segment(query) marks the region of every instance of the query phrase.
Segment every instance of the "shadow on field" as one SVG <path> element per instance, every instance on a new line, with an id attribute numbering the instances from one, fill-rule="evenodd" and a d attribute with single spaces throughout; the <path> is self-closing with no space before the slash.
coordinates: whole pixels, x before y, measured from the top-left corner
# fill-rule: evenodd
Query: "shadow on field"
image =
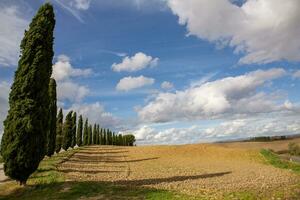
<path id="1" fill-rule="evenodd" d="M 39 200 L 43 199 L 48 200 L 52 200 L 87 199 L 109 200 L 134 199 L 139 200 L 150 199 L 171 200 L 175 200 L 190 199 L 185 196 L 174 193 L 166 190 L 131 186 L 131 187 L 119 185 L 119 186 L 111 184 L 112 183 L 104 184 L 99 182 L 89 181 L 84 182 L 60 182 L 48 184 L 42 184 L 16 188 L 9 195 L 0 193 L 0 199 L 11 200 Z"/>
<path id="2" fill-rule="evenodd" d="M 94 174 L 99 173 L 120 173 L 125 171 L 118 170 L 114 170 L 114 171 L 112 170 L 108 171 L 110 170 L 92 170 L 76 169 L 61 169 L 57 171 L 65 173 L 78 172 L 85 173 L 90 174 L 90 173 Z"/>
<path id="3" fill-rule="evenodd" d="M 219 173 L 215 173 L 190 176 L 178 176 L 163 178 L 159 178 L 135 180 L 128 180 L 112 182 L 104 181 L 82 181 L 54 182 L 47 184 L 39 184 L 16 188 L 8 194 L 0 194 L 0 199 L 11 200 L 21 199 L 24 200 L 36 200 L 45 199 L 49 200 L 64 199 L 86 199 L 89 197 L 94 197 L 98 199 L 157 199 L 157 198 L 165 200 L 182 199 L 187 199 L 185 198 L 178 198 L 178 195 L 166 190 L 147 188 L 142 186 L 164 183 L 168 183 L 181 181 L 216 177 L 232 173 L 230 172 L 221 172 Z"/>
<path id="4" fill-rule="evenodd" d="M 137 180 L 123 180 L 114 182 L 115 184 L 119 185 L 131 185 L 135 186 L 148 185 L 154 185 L 162 183 L 169 183 L 189 180 L 202 179 L 217 177 L 226 175 L 231 173 L 233 172 L 229 171 L 227 172 L 213 173 L 209 174 L 205 174 L 189 176 L 177 176 L 162 178 L 143 179 Z"/>
<path id="5" fill-rule="evenodd" d="M 123 153 L 127 153 L 130 151 L 85 151 L 83 150 L 79 152 L 82 154 L 101 154 L 99 155 L 106 154 L 118 154 Z"/>

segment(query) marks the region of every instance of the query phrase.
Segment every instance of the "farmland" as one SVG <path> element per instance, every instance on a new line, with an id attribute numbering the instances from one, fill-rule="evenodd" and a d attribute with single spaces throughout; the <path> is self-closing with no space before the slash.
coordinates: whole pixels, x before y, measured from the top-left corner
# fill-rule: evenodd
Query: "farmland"
<path id="1" fill-rule="evenodd" d="M 59 191 L 56 197 L 62 199 L 69 199 L 68 192 L 72 197 L 85 198 L 89 197 L 97 199 L 124 199 L 128 198 L 145 199 L 164 199 L 168 198 L 173 199 L 267 199 L 273 198 L 296 199 L 300 193 L 299 189 L 300 177 L 298 173 L 288 169 L 281 169 L 268 163 L 267 159 L 259 152 L 262 146 L 279 150 L 285 147 L 289 141 L 278 141 L 266 143 L 251 143 L 203 144 L 168 146 L 115 147 L 111 146 L 89 146 L 59 154 L 42 162 L 40 170 L 32 176 L 28 184 L 33 186 L 29 192 L 9 181 L 0 185 L 1 194 L 6 194 L 2 197 L 13 199 L 20 195 L 25 199 L 34 199 L 34 195 L 39 196 L 44 184 L 48 185 L 46 190 L 54 189 Z M 90 188 L 86 194 L 83 188 Z M 73 190 L 78 190 L 74 195 Z M 53 178 L 49 180 L 48 176 Z"/>

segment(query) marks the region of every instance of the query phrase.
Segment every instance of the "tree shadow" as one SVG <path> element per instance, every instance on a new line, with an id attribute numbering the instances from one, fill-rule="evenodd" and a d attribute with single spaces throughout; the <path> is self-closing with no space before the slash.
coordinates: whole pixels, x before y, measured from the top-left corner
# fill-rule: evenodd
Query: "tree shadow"
<path id="1" fill-rule="evenodd" d="M 76 169 L 60 169 L 58 170 L 59 172 L 68 173 L 77 172 L 89 174 L 104 173 L 120 173 L 125 171 L 117 170 L 109 170 L 111 171 L 105 170 L 92 170 Z"/>
<path id="2" fill-rule="evenodd" d="M 94 160 L 88 159 L 83 159 L 81 158 L 77 160 L 76 158 L 72 158 L 66 162 L 70 163 L 71 162 L 76 163 L 74 162 L 79 163 L 123 163 L 140 162 L 152 160 L 159 159 L 159 157 L 153 157 L 151 158 L 138 159 L 130 160 L 102 160 L 92 159 Z"/>
<path id="3" fill-rule="evenodd" d="M 130 151 L 85 151 L 83 150 L 78 153 L 87 154 L 101 154 L 99 155 L 106 154 L 116 154 L 123 153 L 127 153 Z"/>
<path id="4" fill-rule="evenodd" d="M 228 172 L 222 172 L 206 174 L 197 175 L 185 176 L 177 176 L 162 178 L 152 178 L 148 179 L 132 180 L 127 180 L 115 181 L 114 183 L 118 185 L 131 185 L 135 186 L 150 185 L 154 185 L 162 183 L 183 182 L 182 181 L 190 180 L 201 179 L 202 179 L 218 177 L 233 173 L 230 171 L 226 171 Z"/>

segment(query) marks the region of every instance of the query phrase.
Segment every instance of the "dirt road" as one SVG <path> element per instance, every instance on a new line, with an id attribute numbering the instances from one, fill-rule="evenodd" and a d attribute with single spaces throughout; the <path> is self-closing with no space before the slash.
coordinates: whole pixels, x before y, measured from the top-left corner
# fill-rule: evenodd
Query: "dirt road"
<path id="1" fill-rule="evenodd" d="M 266 193 L 286 188 L 283 192 L 288 192 L 288 187 L 299 183 L 299 176 L 287 170 L 281 170 L 265 164 L 263 159 L 260 155 L 257 150 L 231 148 L 208 144 L 201 144 L 197 145 L 171 146 L 139 147 L 111 147 L 105 146 L 99 147 L 86 147 L 75 154 L 66 162 L 59 167 L 59 170 L 67 174 L 67 179 L 77 181 L 90 181 L 111 182 L 122 185 L 141 186 L 163 189 L 174 190 L 193 195 L 212 195 L 219 196 L 223 194 L 238 191 L 252 191 L 256 193 Z"/>
<path id="2" fill-rule="evenodd" d="M 0 184 L 1 184 L 7 181 L 8 179 L 7 175 L 6 177 L 3 170 L 3 163 L 0 163 Z"/>

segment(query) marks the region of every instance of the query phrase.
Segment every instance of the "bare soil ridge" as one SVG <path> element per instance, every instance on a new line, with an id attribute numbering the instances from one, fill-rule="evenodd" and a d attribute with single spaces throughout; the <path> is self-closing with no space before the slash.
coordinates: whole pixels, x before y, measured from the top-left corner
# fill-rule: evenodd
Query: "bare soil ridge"
<path id="1" fill-rule="evenodd" d="M 83 148 L 58 167 L 59 171 L 64 172 L 69 181 L 93 181 L 130 186 L 140 186 L 178 191 L 191 195 L 214 195 L 217 197 L 222 196 L 222 194 L 239 191 L 252 191 L 256 193 L 266 193 L 294 186 L 295 184 L 299 183 L 299 176 L 287 170 L 278 169 L 264 163 L 263 157 L 259 153 L 260 143 L 255 149 L 252 143 L 250 147 L 246 148 L 247 144 L 243 143 L 242 149 L 238 143 L 232 144 L 205 144 L 174 146 L 115 147 L 105 146 L 93 146 Z"/>

